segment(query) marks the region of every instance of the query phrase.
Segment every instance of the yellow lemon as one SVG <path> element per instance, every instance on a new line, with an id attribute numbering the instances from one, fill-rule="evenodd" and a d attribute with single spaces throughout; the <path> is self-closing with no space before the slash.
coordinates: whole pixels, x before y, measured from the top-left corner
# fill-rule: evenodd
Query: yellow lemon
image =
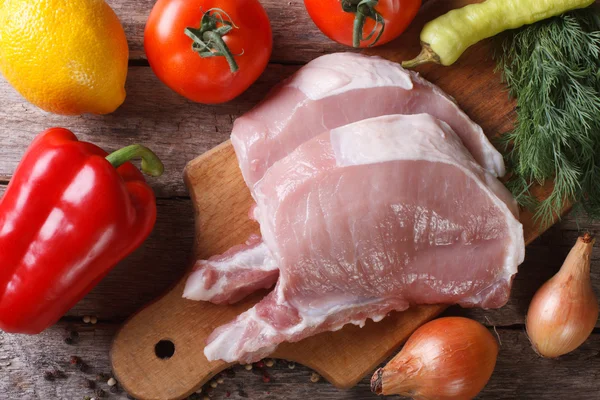
<path id="1" fill-rule="evenodd" d="M 128 63 L 128 47 L 123 27 L 112 9 L 102 0 L 0 0 L 0 70 L 7 80 L 29 101 L 44 110 L 59 114 L 76 115 L 85 113 L 104 114 L 112 112 L 122 104 L 125 98 L 125 85 Z"/>

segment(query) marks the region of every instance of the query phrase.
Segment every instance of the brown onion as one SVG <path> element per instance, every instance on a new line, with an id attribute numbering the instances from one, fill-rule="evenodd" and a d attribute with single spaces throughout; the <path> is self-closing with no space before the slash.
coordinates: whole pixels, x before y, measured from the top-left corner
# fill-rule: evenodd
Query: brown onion
<path id="1" fill-rule="evenodd" d="M 593 290 L 590 277 L 590 260 L 594 241 L 591 235 L 587 234 L 578 239 L 576 244 L 570 252 L 559 272 L 542 286 L 534 296 L 528 311 L 526 325 L 528 335 L 535 350 L 544 357 L 555 358 L 570 352 L 574 350 L 584 343 L 591 334 L 598 319 L 599 311 L 597 298 Z"/>
<path id="2" fill-rule="evenodd" d="M 378 394 L 389 395 L 396 394 L 422 400 L 449 400 L 472 399 L 484 388 L 493 373 L 498 353 L 498 344 L 490 332 L 478 322 L 463 317 L 448 317 L 435 320 L 424 325 L 415 331 L 398 355 L 391 360 L 386 366 L 376 371 L 371 381 L 371 390 Z"/>

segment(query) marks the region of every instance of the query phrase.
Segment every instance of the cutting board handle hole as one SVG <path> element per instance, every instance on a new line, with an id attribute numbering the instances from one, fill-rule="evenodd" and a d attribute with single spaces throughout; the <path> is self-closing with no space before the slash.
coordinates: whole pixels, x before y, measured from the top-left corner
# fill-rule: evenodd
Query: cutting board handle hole
<path id="1" fill-rule="evenodd" d="M 175 347 L 174 343 L 170 340 L 164 339 L 166 340 L 160 340 L 155 346 L 155 353 L 158 358 L 165 360 L 169 359 L 174 355 L 175 351 Z"/>

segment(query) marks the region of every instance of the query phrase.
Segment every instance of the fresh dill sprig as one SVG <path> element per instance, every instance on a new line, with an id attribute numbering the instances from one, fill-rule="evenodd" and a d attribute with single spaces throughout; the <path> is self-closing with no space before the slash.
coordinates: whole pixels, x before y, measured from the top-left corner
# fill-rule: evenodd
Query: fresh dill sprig
<path id="1" fill-rule="evenodd" d="M 510 32 L 501 38 L 495 59 L 511 94 L 517 101 L 517 120 L 514 130 L 504 135 L 500 141 L 506 151 L 507 166 L 511 175 L 507 186 L 521 205 L 534 211 L 536 219 L 544 226 L 549 226 L 568 204 L 580 204 L 591 219 L 600 219 L 600 10 L 593 8 L 575 11 Z M 530 191 L 533 184 L 543 184 L 549 180 L 554 180 L 554 188 L 549 197 L 539 202 Z"/>

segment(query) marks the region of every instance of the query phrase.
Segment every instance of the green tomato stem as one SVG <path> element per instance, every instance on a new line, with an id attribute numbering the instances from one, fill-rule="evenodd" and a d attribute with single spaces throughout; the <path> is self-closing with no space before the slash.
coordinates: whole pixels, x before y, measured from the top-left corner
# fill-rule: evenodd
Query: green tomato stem
<path id="1" fill-rule="evenodd" d="M 342 0 L 341 4 L 344 11 L 347 12 L 354 13 L 355 17 L 353 27 L 353 47 L 358 48 L 360 47 L 361 42 L 370 40 L 374 36 L 375 36 L 374 40 L 368 45 L 371 47 L 377 44 L 385 29 L 385 21 L 383 17 L 375 8 L 380 0 Z M 366 37 L 363 35 L 363 31 L 367 18 L 373 19 L 376 23 L 374 29 Z"/>
<path id="2" fill-rule="evenodd" d="M 216 57 L 225 57 L 232 73 L 238 72 L 239 68 L 234 56 L 222 37 L 226 35 L 233 29 L 237 27 L 226 12 L 217 8 L 213 8 L 204 13 L 201 21 L 200 28 L 186 28 L 184 32 L 193 41 L 192 46 L 193 51 L 197 52 L 199 56 L 203 58 Z"/>

